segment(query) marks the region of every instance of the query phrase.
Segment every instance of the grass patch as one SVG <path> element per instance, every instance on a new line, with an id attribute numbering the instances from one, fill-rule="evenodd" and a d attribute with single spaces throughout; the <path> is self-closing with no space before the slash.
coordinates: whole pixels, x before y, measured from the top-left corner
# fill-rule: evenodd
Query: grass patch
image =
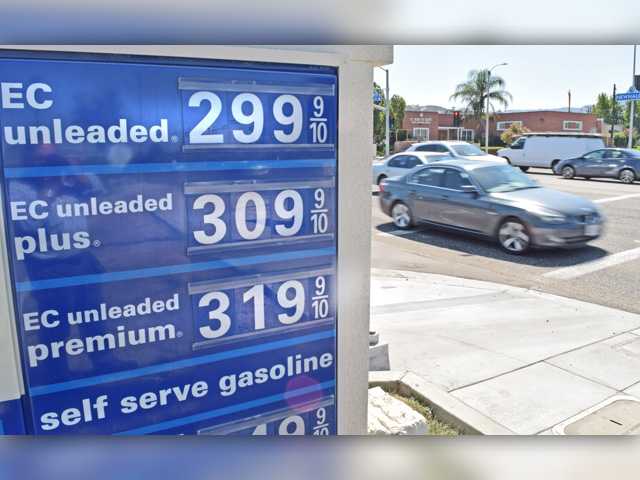
<path id="1" fill-rule="evenodd" d="M 425 417 L 429 426 L 429 431 L 428 435 L 441 436 L 457 436 L 462 434 L 457 429 L 435 418 L 431 410 L 418 400 L 412 397 L 406 397 L 401 395 L 396 392 L 390 392 L 392 396 L 408 405 L 410 407 Z"/>

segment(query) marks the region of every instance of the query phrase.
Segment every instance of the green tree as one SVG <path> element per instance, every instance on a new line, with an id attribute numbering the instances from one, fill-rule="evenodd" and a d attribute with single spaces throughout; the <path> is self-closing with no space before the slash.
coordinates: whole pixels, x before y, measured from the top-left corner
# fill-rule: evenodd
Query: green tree
<path id="1" fill-rule="evenodd" d="M 457 85 L 450 99 L 456 101 L 460 101 L 464 104 L 465 112 L 477 119 L 481 118 L 485 112 L 487 93 L 489 97 L 489 109 L 495 111 L 494 104 L 498 104 L 505 107 L 512 101 L 512 96 L 509 92 L 505 90 L 505 82 L 501 77 L 494 75 L 489 75 L 489 70 L 471 70 L 466 81 Z"/>
<path id="2" fill-rule="evenodd" d="M 513 123 L 500 135 L 500 139 L 507 145 L 510 145 L 515 139 L 515 138 L 520 136 L 524 133 L 531 132 L 528 128 L 521 125 L 517 123 Z"/>
<path id="3" fill-rule="evenodd" d="M 385 116 L 384 111 L 373 108 L 373 139 L 375 144 L 379 146 L 384 144 L 385 140 Z M 383 89 L 378 84 L 374 82 L 374 93 L 377 93 L 380 100 L 374 103 L 383 107 L 386 105 L 386 101 Z"/>
<path id="4" fill-rule="evenodd" d="M 617 125 L 624 121 L 625 116 L 622 105 L 618 102 L 614 100 L 612 96 L 605 93 L 599 93 L 596 104 L 594 105 L 593 112 L 598 118 L 602 118 L 604 122 L 610 125 L 613 124 Z M 628 112 L 626 117 L 628 122 Z"/>
<path id="5" fill-rule="evenodd" d="M 405 114 L 406 102 L 402 96 L 398 95 L 392 95 L 390 102 L 390 115 L 392 119 L 393 124 L 393 128 L 396 130 L 402 129 L 402 125 Z"/>
<path id="6" fill-rule="evenodd" d="M 593 113 L 599 118 L 603 118 L 605 122 L 611 124 L 612 104 L 610 97 L 605 93 L 600 93 L 597 98 L 597 101 L 593 108 Z"/>

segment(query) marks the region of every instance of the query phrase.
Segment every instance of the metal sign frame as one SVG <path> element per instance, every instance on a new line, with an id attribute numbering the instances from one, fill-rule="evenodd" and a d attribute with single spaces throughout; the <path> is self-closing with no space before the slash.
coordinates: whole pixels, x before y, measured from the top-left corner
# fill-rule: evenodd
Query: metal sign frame
<path id="1" fill-rule="evenodd" d="M 180 59 L 161 57 L 131 56 L 111 55 L 84 53 L 57 53 L 12 51 L 0 51 L 0 59 L 24 58 L 50 60 L 65 60 L 111 62 L 125 63 L 182 66 L 235 67 L 240 69 L 253 68 L 277 71 L 288 70 L 294 72 L 306 72 L 310 70 L 317 72 L 330 72 L 336 76 L 336 89 L 339 83 L 337 76 L 337 71 L 335 67 L 301 65 L 289 64 L 279 64 L 256 62 L 231 62 L 227 60 L 219 60 Z M 335 151 L 336 165 L 335 177 L 337 183 L 338 179 L 339 151 L 336 146 Z M 337 331 L 338 327 L 337 322 L 335 326 L 336 332 L 335 350 L 336 372 L 337 376 L 338 349 L 337 344 Z M 336 134 L 335 143 L 337 147 L 338 141 L 337 137 L 338 127 L 338 112 L 336 106 Z M 338 206 L 338 194 L 336 182 L 335 202 Z M 336 224 L 336 230 L 338 225 L 338 213 L 337 208 L 335 212 Z M 6 262 L 7 249 L 1 252 Z M 11 286 L 14 282 L 7 278 L 7 284 Z M 336 241 L 336 260 L 338 257 L 338 246 Z M 185 83 L 184 87 L 191 87 Z M 340 300 L 336 299 L 337 306 Z M 336 296 L 338 291 L 336 287 Z M 336 99 L 338 94 L 336 91 Z"/>

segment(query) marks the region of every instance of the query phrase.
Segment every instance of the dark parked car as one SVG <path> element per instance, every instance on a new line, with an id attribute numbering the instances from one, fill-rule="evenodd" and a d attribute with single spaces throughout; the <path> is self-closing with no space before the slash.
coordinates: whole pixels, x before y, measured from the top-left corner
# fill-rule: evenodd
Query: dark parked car
<path id="1" fill-rule="evenodd" d="M 563 160 L 556 165 L 554 172 L 568 179 L 576 177 L 583 177 L 587 179 L 593 178 L 618 178 L 621 182 L 629 184 L 640 178 L 640 151 L 631 149 L 613 148 L 606 148 L 589 152 L 580 157 Z"/>
<path id="2" fill-rule="evenodd" d="M 563 192 L 541 187 L 517 168 L 500 163 L 459 160 L 437 162 L 428 166 L 417 167 L 404 176 L 385 180 L 381 183 L 380 204 L 383 211 L 392 218 L 397 228 L 408 229 L 419 223 L 424 223 L 479 235 L 497 240 L 503 249 L 510 253 L 522 254 L 532 247 L 568 247 L 581 246 L 599 236 L 605 220 L 595 204 L 586 199 Z"/>

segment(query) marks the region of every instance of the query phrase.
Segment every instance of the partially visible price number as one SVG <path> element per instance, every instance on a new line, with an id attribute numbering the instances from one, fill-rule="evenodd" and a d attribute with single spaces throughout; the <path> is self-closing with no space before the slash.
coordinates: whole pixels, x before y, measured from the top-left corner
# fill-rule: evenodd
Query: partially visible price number
<path id="1" fill-rule="evenodd" d="M 307 432 L 307 426 L 303 415 L 291 415 L 277 422 L 276 427 L 276 431 L 277 435 L 305 435 Z M 325 436 L 330 434 L 327 412 L 327 408 L 321 407 L 314 412 L 307 418 L 312 421 L 311 430 L 313 435 L 321 436 Z M 253 430 L 253 435 L 268 435 L 268 426 L 266 423 L 258 426 Z"/>

